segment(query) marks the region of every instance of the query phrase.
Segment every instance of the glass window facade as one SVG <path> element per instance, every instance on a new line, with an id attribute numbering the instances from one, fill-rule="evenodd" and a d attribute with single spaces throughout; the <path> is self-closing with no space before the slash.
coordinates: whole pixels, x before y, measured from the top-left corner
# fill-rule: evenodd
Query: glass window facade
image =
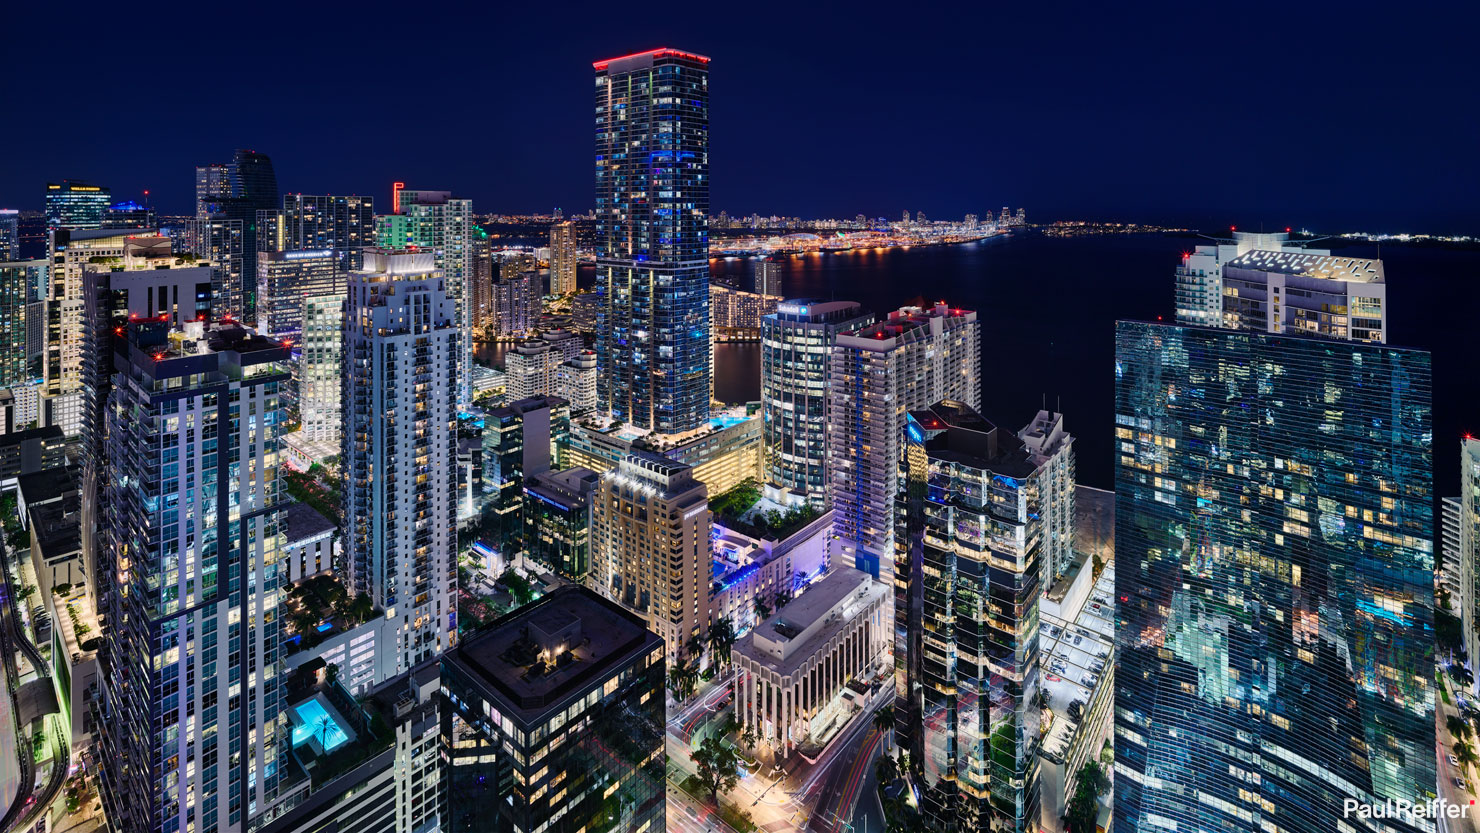
<path id="1" fill-rule="evenodd" d="M 1116 674 L 1116 830 L 1297 831 L 1408 829 L 1399 819 L 1376 823 L 1342 816 L 1343 801 L 1422 800 L 1435 795 L 1435 753 L 1430 356 L 1424 352 L 1329 340 L 1121 321 L 1117 329 L 1116 382 L 1117 650 L 1123 660 Z"/>

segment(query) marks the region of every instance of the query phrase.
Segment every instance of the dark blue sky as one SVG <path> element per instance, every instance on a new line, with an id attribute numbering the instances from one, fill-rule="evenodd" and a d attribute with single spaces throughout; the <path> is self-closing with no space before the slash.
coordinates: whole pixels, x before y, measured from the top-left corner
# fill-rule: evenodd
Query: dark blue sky
<path id="1" fill-rule="evenodd" d="M 939 218 L 1023 204 L 1033 220 L 1079 218 L 1345 230 L 1479 232 L 1480 148 L 1476 4 L 1389 4 L 1370 16 L 1368 4 L 930 3 L 535 3 L 437 4 L 399 3 L 158 3 L 138 7 L 39 4 L 8 12 L 0 207 L 39 208 L 44 181 L 68 176 L 108 185 L 122 199 L 148 188 L 164 212 L 189 210 L 194 164 L 226 160 L 235 146 L 270 153 L 285 191 L 369 194 L 386 201 L 392 180 L 470 195 L 479 211 L 589 210 L 592 200 L 592 60 L 666 44 L 711 56 L 712 207 L 715 212 L 895 216 L 905 207 Z"/>

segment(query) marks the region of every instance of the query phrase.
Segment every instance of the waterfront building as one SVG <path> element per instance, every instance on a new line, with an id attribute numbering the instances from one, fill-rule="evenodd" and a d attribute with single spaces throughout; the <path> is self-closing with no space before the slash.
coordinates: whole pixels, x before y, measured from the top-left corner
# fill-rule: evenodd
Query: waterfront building
<path id="1" fill-rule="evenodd" d="M 891 627 L 887 610 L 888 588 L 861 571 L 840 566 L 739 639 L 732 648 L 732 662 L 739 673 L 736 684 L 736 713 L 743 727 L 751 728 L 779 762 L 799 747 L 815 758 L 828 741 L 859 709 L 845 694 L 850 692 L 849 684 L 861 676 L 872 676 L 887 652 Z"/>
<path id="2" fill-rule="evenodd" d="M 616 469 L 603 473 L 592 510 L 592 586 L 643 619 L 649 629 L 661 636 L 670 663 L 691 657 L 689 642 L 707 633 L 711 519 L 706 484 L 695 479 L 692 467 L 647 451 L 629 454 Z"/>
<path id="3" fill-rule="evenodd" d="M 1043 590 L 1043 496 L 1045 476 L 1021 440 L 986 420 L 964 402 L 945 401 L 909 413 L 900 433 L 907 438 L 901 461 L 894 577 L 895 741 L 906 751 L 922 786 L 921 813 L 930 829 L 1035 831 L 1039 820 L 1038 755 L 1040 728 L 1039 604 Z"/>
<path id="4" fill-rule="evenodd" d="M 874 321 L 856 302 L 795 299 L 779 304 L 775 312 L 762 318 L 761 395 L 766 483 L 804 494 L 814 507 L 827 504 L 828 475 L 828 428 L 829 378 L 833 345 L 838 333 L 863 327 Z"/>
<path id="5" fill-rule="evenodd" d="M 521 342 L 505 355 L 506 396 L 514 401 L 555 393 L 556 371 L 562 361 L 561 356 L 548 341 L 534 337 Z"/>
<path id="6" fill-rule="evenodd" d="M 329 295 L 310 295 L 303 298 L 303 327 L 300 341 L 301 351 L 298 372 L 298 398 L 301 432 L 304 438 L 338 455 L 343 423 L 344 339 L 344 312 L 347 296 L 342 293 Z"/>
<path id="7" fill-rule="evenodd" d="M 474 226 L 473 234 L 470 247 L 472 264 L 471 281 L 471 323 L 475 330 L 480 331 L 494 323 L 493 288 L 497 267 L 491 239 L 481 227 Z"/>
<path id="8" fill-rule="evenodd" d="M 583 587 L 565 586 L 496 620 L 443 658 L 442 749 L 447 751 L 444 831 L 455 833 L 554 830 L 619 830 L 634 833 L 658 833 L 666 828 L 665 720 L 663 643 L 640 619 Z"/>
<path id="9" fill-rule="evenodd" d="M 541 308 L 540 277 L 536 271 L 525 271 L 511 275 L 502 275 L 491 288 L 493 336 L 501 338 L 529 335 L 538 327 Z"/>
<path id="10" fill-rule="evenodd" d="M 591 506 L 600 478 L 599 474 L 588 469 L 574 468 L 556 472 L 543 472 L 525 479 L 523 508 L 526 551 L 530 559 L 578 584 L 586 584 L 590 571 L 590 518 Z"/>
<path id="11" fill-rule="evenodd" d="M 767 296 L 743 291 L 715 283 L 710 283 L 710 299 L 712 334 L 715 342 L 738 341 L 754 341 L 760 337 L 761 322 L 764 317 L 776 312 L 777 306 L 782 299 L 778 296 Z"/>
<path id="12" fill-rule="evenodd" d="M 1233 258 L 1222 269 L 1223 327 L 1276 333 L 1305 334 L 1386 344 L 1387 335 L 1384 274 L 1382 260 L 1347 257 L 1314 252 L 1253 250 Z"/>
<path id="13" fill-rule="evenodd" d="M 1068 573 L 1075 556 L 1075 517 L 1076 473 L 1073 446 L 1074 438 L 1064 428 L 1064 417 L 1060 413 L 1040 410 L 1030 424 L 1018 432 L 1018 437 L 1029 449 L 1031 462 L 1039 469 L 1042 480 L 1041 504 L 1043 509 L 1042 527 L 1043 539 L 1043 587 L 1048 588 Z"/>
<path id="14" fill-rule="evenodd" d="M 238 326 L 173 321 L 167 316 L 130 320 L 108 349 L 115 372 L 105 411 L 110 447 L 98 552 L 107 554 L 105 607 L 99 720 L 111 730 L 99 734 L 100 787 L 110 824 L 128 830 L 197 829 L 243 831 L 278 798 L 282 767 L 280 733 L 286 731 L 278 675 L 279 623 L 276 617 L 283 578 L 277 473 L 278 387 L 286 378 L 287 348 Z"/>
<path id="15" fill-rule="evenodd" d="M 369 593 L 377 607 L 398 624 L 396 645 L 380 648 L 395 655 L 398 671 L 410 670 L 455 643 L 456 474 L 455 460 L 458 327 L 455 304 L 432 252 L 366 248 L 363 269 L 350 273 L 345 318 L 345 379 L 342 399 L 346 424 L 343 442 L 345 542 L 348 582 L 357 593 Z"/>
<path id="16" fill-rule="evenodd" d="M 47 182 L 44 202 L 48 229 L 94 230 L 103 228 L 103 220 L 107 209 L 111 202 L 111 193 L 108 188 L 74 180 L 64 180 L 60 183 Z"/>
<path id="17" fill-rule="evenodd" d="M 1120 321 L 1116 340 L 1116 680 L 1115 825 L 1124 833 L 1152 828 L 1256 829 L 1272 824 L 1291 832 L 1433 829 L 1417 822 L 1389 819 L 1375 826 L 1343 812 L 1344 802 L 1423 801 L 1436 795 L 1431 362 L 1427 353 L 1360 342 Z"/>
<path id="18" fill-rule="evenodd" d="M 701 428 L 708 419 L 711 387 L 708 233 L 708 58 L 666 47 L 595 63 L 597 282 L 604 290 L 597 346 L 601 408 L 615 418 L 665 435 Z"/>
<path id="19" fill-rule="evenodd" d="M 304 332 L 306 299 L 325 296 L 341 296 L 344 292 L 340 253 L 333 249 L 314 250 L 266 251 L 259 253 L 256 281 L 257 303 L 257 330 L 269 335 L 296 338 Z"/>
<path id="20" fill-rule="evenodd" d="M 598 316 L 602 301 L 602 294 L 599 288 L 595 290 L 576 294 L 571 300 L 571 328 L 580 333 L 597 333 L 598 321 Z"/>
<path id="21" fill-rule="evenodd" d="M 749 479 L 759 482 L 762 478 L 762 420 L 751 406 L 737 406 L 716 414 L 701 428 L 678 435 L 666 436 L 612 420 L 596 412 L 573 422 L 570 435 L 562 444 L 562 463 L 569 466 L 580 466 L 601 472 L 616 468 L 632 451 L 649 450 L 694 467 L 694 477 L 707 485 L 713 493 L 720 494 Z"/>
<path id="22" fill-rule="evenodd" d="M 577 265 L 574 222 L 566 221 L 551 226 L 550 237 L 550 262 L 549 295 L 562 295 L 575 292 L 577 287 Z"/>
<path id="23" fill-rule="evenodd" d="M 1175 270 L 1175 299 L 1176 321 L 1181 324 L 1216 327 L 1224 326 L 1224 304 L 1223 267 L 1236 258 L 1252 251 L 1277 252 L 1302 252 L 1302 245 L 1290 241 L 1287 233 L 1235 232 L 1230 238 L 1218 239 L 1207 245 L 1196 245 L 1191 252 L 1184 252 L 1180 263 Z"/>
<path id="24" fill-rule="evenodd" d="M 894 503 L 906 413 L 948 399 L 978 408 L 981 400 L 980 325 L 975 311 L 953 309 L 942 303 L 931 308 L 905 307 L 890 313 L 886 320 L 836 334 L 829 373 L 828 494 L 835 513 L 835 531 L 842 544 L 842 554 L 863 570 L 892 584 Z"/>
<path id="25" fill-rule="evenodd" d="M 145 206 L 133 201 L 125 201 L 110 205 L 105 209 L 100 228 L 108 229 L 142 229 L 153 230 L 158 228 L 158 222 L 155 210 L 151 207 Z"/>
<path id="26" fill-rule="evenodd" d="M 421 248 L 434 252 L 436 268 L 443 273 L 448 295 L 455 303 L 457 328 L 460 334 L 459 348 L 456 356 L 457 400 L 460 408 L 471 402 L 472 332 L 473 225 L 471 200 L 452 197 L 451 191 L 403 190 L 397 190 L 393 215 L 376 217 L 376 238 L 378 246 L 399 249 L 408 247 Z"/>
<path id="27" fill-rule="evenodd" d="M 568 360 L 557 367 L 555 371 L 555 395 L 565 399 L 570 403 L 572 415 L 582 415 L 593 411 L 597 406 L 597 376 L 598 372 L 597 357 L 594 351 L 584 350 L 574 358 Z"/>
<path id="28" fill-rule="evenodd" d="M 283 195 L 281 209 L 262 210 L 257 217 L 257 247 L 259 252 L 333 250 L 340 272 L 358 269 L 362 266 L 362 248 L 376 245 L 373 198 L 365 196 L 310 195 L 291 193 Z"/>
<path id="29" fill-rule="evenodd" d="M 784 297 L 784 292 L 782 278 L 782 263 L 766 257 L 751 258 L 748 265 L 749 291 L 754 294 L 763 296 Z"/>

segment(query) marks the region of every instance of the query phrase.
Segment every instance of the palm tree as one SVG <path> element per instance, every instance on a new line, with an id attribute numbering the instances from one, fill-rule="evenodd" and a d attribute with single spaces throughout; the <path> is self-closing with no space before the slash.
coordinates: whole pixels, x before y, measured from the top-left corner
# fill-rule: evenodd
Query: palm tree
<path id="1" fill-rule="evenodd" d="M 1446 725 L 1449 731 L 1454 737 L 1462 740 L 1469 737 L 1473 729 L 1468 722 L 1462 718 L 1456 715 L 1448 715 L 1446 718 Z"/>
<path id="2" fill-rule="evenodd" d="M 757 599 L 754 604 L 756 613 L 757 623 L 761 622 L 769 618 L 771 614 L 771 607 L 761 600 Z"/>
<path id="3" fill-rule="evenodd" d="M 875 727 L 882 733 L 887 733 L 893 728 L 895 715 L 893 704 L 882 707 L 873 714 L 873 722 Z"/>
<path id="4" fill-rule="evenodd" d="M 1454 745 L 1454 753 L 1456 757 L 1460 762 L 1463 769 L 1468 769 L 1468 767 L 1480 761 L 1475 752 L 1468 743 L 1461 741 Z"/>
<path id="5" fill-rule="evenodd" d="M 753 750 L 758 740 L 758 736 L 755 731 L 753 725 L 746 725 L 743 729 L 740 736 L 740 740 L 745 747 Z"/>
<path id="6" fill-rule="evenodd" d="M 719 618 L 712 623 L 708 635 L 708 643 L 710 648 L 712 665 L 728 665 L 731 658 L 731 650 L 736 640 L 735 631 L 732 621 L 728 618 Z"/>

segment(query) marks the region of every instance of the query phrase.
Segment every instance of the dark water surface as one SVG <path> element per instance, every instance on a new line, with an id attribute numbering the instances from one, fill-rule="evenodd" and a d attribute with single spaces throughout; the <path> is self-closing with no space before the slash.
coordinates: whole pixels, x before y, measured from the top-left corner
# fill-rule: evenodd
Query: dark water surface
<path id="1" fill-rule="evenodd" d="M 982 325 L 983 415 L 1016 432 L 1045 402 L 1066 414 L 1066 428 L 1075 435 L 1079 481 L 1106 488 L 1112 483 L 1114 321 L 1119 318 L 1173 320 L 1173 268 L 1198 239 L 1184 236 L 1130 235 L 1054 238 L 1029 233 L 968 244 L 787 258 L 782 271 L 786 296 L 856 300 L 877 314 L 911 301 L 943 301 L 977 311 Z M 1433 352 L 1436 489 L 1446 496 L 1457 491 L 1458 437 L 1480 429 L 1480 251 L 1386 244 L 1381 251 L 1388 283 L 1390 342 Z M 745 401 L 759 398 L 759 346 L 752 344 L 726 344 L 716 347 L 716 396 L 725 401 Z M 1346 255 L 1377 257 L 1375 245 L 1326 244 Z M 746 260 L 716 262 L 715 274 L 744 275 Z"/>

